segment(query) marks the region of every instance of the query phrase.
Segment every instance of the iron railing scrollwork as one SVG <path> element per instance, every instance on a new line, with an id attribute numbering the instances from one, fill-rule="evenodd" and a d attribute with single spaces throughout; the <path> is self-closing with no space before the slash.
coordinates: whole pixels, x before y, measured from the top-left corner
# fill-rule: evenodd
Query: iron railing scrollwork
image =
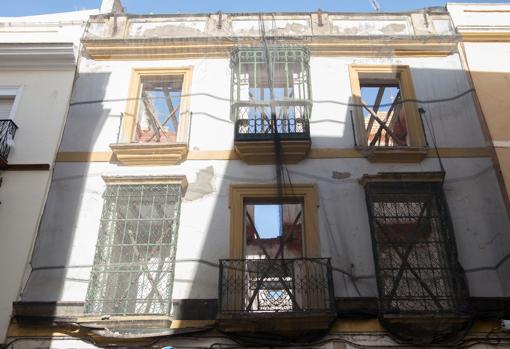
<path id="1" fill-rule="evenodd" d="M 331 262 L 329 258 L 297 258 L 295 259 L 232 259 L 220 260 L 219 301 L 219 306 L 221 314 L 252 314 L 273 312 L 286 313 L 334 312 L 334 297 Z"/>
<path id="2" fill-rule="evenodd" d="M 8 119 L 0 120 L 0 165 L 3 166 L 7 165 L 7 160 L 13 141 L 16 131 L 18 127 L 13 120 Z"/>
<path id="3" fill-rule="evenodd" d="M 241 119 L 236 121 L 235 126 L 235 141 L 252 140 L 270 140 L 274 138 L 275 130 L 277 131 L 281 139 L 292 139 L 296 140 L 301 139 L 305 140 L 310 138 L 309 121 L 305 118 L 283 119 L 277 119 L 275 124 L 274 120 L 267 118 L 266 119 L 261 118 L 257 119 Z"/>

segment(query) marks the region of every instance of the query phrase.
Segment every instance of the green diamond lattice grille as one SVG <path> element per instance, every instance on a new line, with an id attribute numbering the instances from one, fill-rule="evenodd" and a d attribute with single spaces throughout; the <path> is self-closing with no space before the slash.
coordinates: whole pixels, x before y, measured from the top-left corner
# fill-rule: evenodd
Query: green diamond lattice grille
<path id="1" fill-rule="evenodd" d="M 180 185 L 161 184 L 163 185 L 109 185 L 104 194 L 104 203 L 95 257 L 84 311 L 89 314 L 106 314 L 115 315 L 138 314 L 168 314 L 173 282 L 181 191 Z"/>

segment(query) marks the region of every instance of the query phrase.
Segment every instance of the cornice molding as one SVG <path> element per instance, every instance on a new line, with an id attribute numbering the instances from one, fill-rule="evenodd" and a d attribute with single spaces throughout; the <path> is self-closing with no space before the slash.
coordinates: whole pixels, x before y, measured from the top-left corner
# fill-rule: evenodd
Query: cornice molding
<path id="1" fill-rule="evenodd" d="M 236 38 L 235 40 L 223 38 L 209 38 L 201 39 L 177 38 L 176 39 L 154 40 L 116 40 L 112 39 L 106 40 L 84 40 L 83 45 L 89 57 L 96 60 L 136 60 L 177 59 L 201 57 L 214 58 L 220 57 L 224 58 L 229 57 L 231 49 L 238 46 L 251 46 L 261 42 L 256 38 Z M 459 36 L 418 36 L 390 37 L 382 36 L 380 37 L 337 37 L 315 38 L 297 37 L 279 41 L 281 45 L 289 45 L 298 43 L 306 45 L 310 50 L 312 55 L 323 56 L 366 56 L 370 57 L 393 56 L 446 56 L 455 51 Z"/>
<path id="2" fill-rule="evenodd" d="M 0 69 L 49 69 L 66 70 L 75 67 L 75 57 L 73 43 L 0 43 Z"/>

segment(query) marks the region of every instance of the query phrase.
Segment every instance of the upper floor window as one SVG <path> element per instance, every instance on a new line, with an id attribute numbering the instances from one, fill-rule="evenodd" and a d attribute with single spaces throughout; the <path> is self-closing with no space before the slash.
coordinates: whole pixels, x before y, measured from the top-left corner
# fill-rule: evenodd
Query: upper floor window
<path id="1" fill-rule="evenodd" d="M 188 93 L 190 74 L 189 69 L 161 69 L 134 69 L 130 89 L 128 102 L 123 119 L 121 141 L 131 143 L 173 143 L 186 141 L 188 117 Z"/>
<path id="2" fill-rule="evenodd" d="M 353 102 L 357 105 L 353 110 L 356 144 L 371 156 L 377 151 L 390 151 L 401 150 L 407 154 L 414 150 L 424 155 L 423 149 L 426 145 L 424 132 L 418 108 L 415 102 L 416 98 L 409 68 L 408 66 L 373 66 L 351 65 L 350 69 L 353 94 Z M 407 160 L 397 157 L 403 153 L 397 153 L 395 160 Z"/>
<path id="3" fill-rule="evenodd" d="M 267 49 L 261 47 L 257 48 L 239 48 L 232 51 L 231 62 L 232 73 L 231 108 L 232 117 L 236 122 L 236 140 L 249 139 L 254 137 L 271 139 L 276 130 L 283 137 L 309 137 L 308 119 L 310 115 L 312 105 L 311 100 L 309 62 L 309 54 L 306 48 L 300 47 L 271 47 Z"/>
<path id="4" fill-rule="evenodd" d="M 113 184 L 108 185 L 104 194 L 104 203 L 95 257 L 85 305 L 85 313 L 92 314 L 124 315 L 129 314 L 151 314 L 168 315 L 172 292 L 181 192 L 181 184 Z"/>
<path id="5" fill-rule="evenodd" d="M 126 110 L 122 118 L 121 129 L 118 142 L 110 145 L 118 161 L 125 165 L 140 165 L 144 164 L 161 165 L 170 165 L 177 164 L 186 157 L 190 125 L 189 96 L 191 77 L 191 68 L 155 68 L 139 69 L 133 69 Z"/>

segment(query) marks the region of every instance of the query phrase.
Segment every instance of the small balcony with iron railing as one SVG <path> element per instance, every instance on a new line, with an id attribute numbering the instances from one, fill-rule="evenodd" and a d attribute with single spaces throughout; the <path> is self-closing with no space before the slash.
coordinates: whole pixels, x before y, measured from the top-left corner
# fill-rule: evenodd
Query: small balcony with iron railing
<path id="1" fill-rule="evenodd" d="M 287 163 L 296 163 L 306 158 L 311 146 L 309 123 L 312 107 L 309 65 L 309 51 L 303 47 L 272 46 L 264 47 L 240 48 L 233 50 L 231 58 L 232 78 L 231 101 L 231 116 L 235 124 L 235 149 L 240 158 L 249 164 L 269 164 L 281 161 Z"/>
<path id="2" fill-rule="evenodd" d="M 16 131 L 18 127 L 13 120 L 7 119 L 3 119 L 5 120 L 0 120 L 0 169 L 4 169 L 7 167 L 8 161 L 7 161 L 10 150 L 14 143 L 14 138 Z"/>
<path id="3" fill-rule="evenodd" d="M 294 334 L 304 329 L 311 330 L 326 330 L 336 316 L 331 264 L 329 258 L 297 258 L 295 259 L 232 259 L 220 260 L 219 299 L 219 309 L 218 322 L 220 327 L 227 332 L 257 332 Z"/>

